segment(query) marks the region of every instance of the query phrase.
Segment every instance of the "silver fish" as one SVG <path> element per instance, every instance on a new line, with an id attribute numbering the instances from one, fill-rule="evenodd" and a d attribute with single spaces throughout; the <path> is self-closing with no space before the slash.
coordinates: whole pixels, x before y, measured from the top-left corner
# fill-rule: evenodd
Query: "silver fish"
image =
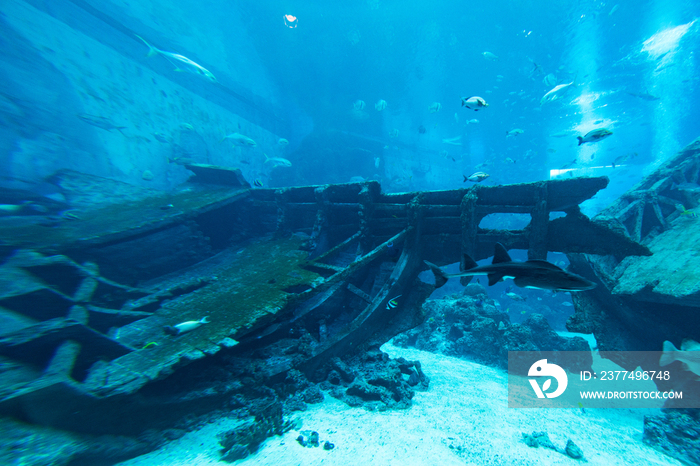
<path id="1" fill-rule="evenodd" d="M 189 332 L 199 327 L 204 324 L 209 323 L 208 316 L 206 316 L 201 319 L 197 321 L 189 321 L 183 322 L 172 327 L 177 331 L 177 335 L 181 335 L 181 334 Z"/>
<path id="2" fill-rule="evenodd" d="M 601 128 L 599 129 L 593 130 L 589 132 L 584 136 L 577 136 L 579 146 L 586 143 L 590 143 L 597 142 L 613 134 L 613 132 L 605 128 Z"/>
<path id="3" fill-rule="evenodd" d="M 89 124 L 108 131 L 115 129 L 123 134 L 122 130 L 127 128 L 124 126 L 119 126 L 117 125 L 107 118 L 83 113 L 76 116 L 83 121 Z"/>
<path id="4" fill-rule="evenodd" d="M 470 97 L 462 97 L 462 106 L 478 111 L 480 108 L 484 108 L 490 106 L 483 98 L 476 96 Z"/>
<path id="5" fill-rule="evenodd" d="M 269 162 L 273 164 L 273 168 L 279 166 L 287 167 L 291 167 L 292 163 L 288 160 L 284 158 L 278 157 L 269 158 L 265 153 L 266 158 L 265 163 Z"/>
<path id="6" fill-rule="evenodd" d="M 464 176 L 464 182 L 469 181 L 476 182 L 480 182 L 484 180 L 490 176 L 490 175 L 483 172 L 476 172 L 468 177 Z"/>
<path id="7" fill-rule="evenodd" d="M 250 138 L 246 136 L 236 132 L 223 137 L 221 140 L 222 142 L 226 139 L 230 139 L 235 145 L 245 147 L 254 147 L 257 145 L 255 141 Z"/>
<path id="8" fill-rule="evenodd" d="M 547 102 L 551 102 L 558 99 L 562 98 L 574 84 L 574 80 L 573 82 L 558 85 L 549 91 L 541 98 L 540 105 L 542 105 Z"/>
<path id="9" fill-rule="evenodd" d="M 186 57 L 182 55 L 164 51 L 153 46 L 140 36 L 136 35 L 136 37 L 149 47 L 148 58 L 157 54 L 162 55 L 176 67 L 175 71 L 186 71 L 203 77 L 212 82 L 217 82 L 217 81 L 213 74 L 205 68 Z"/>

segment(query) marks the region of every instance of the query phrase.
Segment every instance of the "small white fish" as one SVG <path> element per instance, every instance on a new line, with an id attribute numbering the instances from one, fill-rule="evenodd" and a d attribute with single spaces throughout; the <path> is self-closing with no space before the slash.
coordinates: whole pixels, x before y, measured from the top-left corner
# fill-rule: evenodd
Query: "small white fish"
<path id="1" fill-rule="evenodd" d="M 136 34 L 136 37 L 149 47 L 148 57 L 160 54 L 170 61 L 176 67 L 175 71 L 185 71 L 199 75 L 213 82 L 217 82 L 217 81 L 213 74 L 205 68 L 186 57 L 182 55 L 164 51 L 157 48 L 151 45 L 144 39 Z M 172 62 L 173 60 L 181 63 L 181 65 Z M 179 68 L 184 64 L 184 69 Z"/>
<path id="2" fill-rule="evenodd" d="M 208 316 L 206 316 L 201 319 L 197 321 L 188 321 L 175 325 L 174 327 L 177 331 L 177 336 L 194 330 L 204 324 L 209 323 Z"/>
<path id="3" fill-rule="evenodd" d="M 273 168 L 279 166 L 287 167 L 291 167 L 292 163 L 288 160 L 284 158 L 278 157 L 269 158 L 266 154 L 264 154 L 266 159 L 265 162 L 266 163 L 270 162 L 273 163 Z"/>
<path id="4" fill-rule="evenodd" d="M 482 181 L 491 176 L 483 172 L 476 172 L 468 177 L 464 176 L 464 182 L 468 181 L 477 182 L 477 183 Z"/>
<path id="5" fill-rule="evenodd" d="M 542 105 L 547 102 L 551 102 L 559 99 L 563 97 L 574 84 L 574 81 L 566 84 L 562 84 L 558 85 L 552 89 L 548 92 L 541 98 L 540 105 Z"/>
<path id="6" fill-rule="evenodd" d="M 286 146 L 290 143 L 289 142 L 288 140 L 284 138 L 280 138 L 278 141 L 278 145 L 282 146 Z"/>
<path id="7" fill-rule="evenodd" d="M 618 3 L 617 5 L 616 3 L 612 8 L 608 15 L 611 16 L 616 12 L 619 7 Z"/>
<path id="8" fill-rule="evenodd" d="M 505 160 L 505 162 L 515 164 L 516 162 L 515 160 L 509 157 L 508 156 Z"/>
<path id="9" fill-rule="evenodd" d="M 398 129 L 394 129 L 390 131 L 389 136 L 393 138 L 399 136 L 399 131 Z"/>
<path id="10" fill-rule="evenodd" d="M 230 139 L 235 145 L 245 147 L 254 147 L 257 145 L 255 141 L 248 137 L 236 132 L 223 137 L 221 140 L 222 143 L 226 139 Z"/>
<path id="11" fill-rule="evenodd" d="M 524 133 L 524 130 L 517 128 L 506 132 L 507 137 L 516 136 Z"/>
<path id="12" fill-rule="evenodd" d="M 493 61 L 495 61 L 499 59 L 496 55 L 490 52 L 486 51 L 481 54 L 483 55 L 485 59 Z"/>
<path id="13" fill-rule="evenodd" d="M 380 111 L 381 111 L 387 108 L 387 102 L 384 100 L 379 100 L 375 105 L 375 110 Z"/>
<path id="14" fill-rule="evenodd" d="M 476 96 L 470 97 L 462 97 L 462 106 L 478 111 L 480 108 L 484 108 L 490 106 L 483 98 Z"/>
<path id="15" fill-rule="evenodd" d="M 462 137 L 462 135 L 451 138 L 443 138 L 442 141 L 443 143 L 448 144 L 461 146 L 462 144 L 460 141 Z"/>
<path id="16" fill-rule="evenodd" d="M 366 105 L 364 101 L 360 100 L 356 100 L 353 104 L 353 108 L 356 110 L 362 110 L 364 109 Z"/>
<path id="17" fill-rule="evenodd" d="M 455 122 L 458 123 L 459 123 L 459 117 L 457 113 L 455 113 L 454 116 Z"/>
<path id="18" fill-rule="evenodd" d="M 471 124 L 475 124 L 479 123 L 479 120 L 478 119 L 472 119 L 467 122 Z"/>
<path id="19" fill-rule="evenodd" d="M 438 102 L 433 102 L 428 108 L 430 112 L 431 113 L 435 113 L 441 110 L 441 104 Z"/>
<path id="20" fill-rule="evenodd" d="M 512 300 L 519 301 L 526 301 L 526 298 L 518 294 L 511 292 L 509 292 L 504 294 Z"/>
<path id="21" fill-rule="evenodd" d="M 574 305 L 570 302 L 563 302 L 562 305 L 567 307 L 571 307 Z"/>
<path id="22" fill-rule="evenodd" d="M 375 168 L 379 168 L 380 162 L 380 158 L 375 156 L 374 161 Z"/>

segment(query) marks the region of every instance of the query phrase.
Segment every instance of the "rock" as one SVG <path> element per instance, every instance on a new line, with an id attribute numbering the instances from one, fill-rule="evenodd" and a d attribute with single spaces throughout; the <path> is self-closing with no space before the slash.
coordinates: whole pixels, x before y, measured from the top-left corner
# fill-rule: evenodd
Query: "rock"
<path id="1" fill-rule="evenodd" d="M 573 441 L 569 439 L 567 442 L 565 449 L 565 453 L 570 457 L 574 459 L 579 459 L 583 458 L 583 453 L 580 449 Z"/>
<path id="2" fill-rule="evenodd" d="M 662 452 L 687 464 L 700 464 L 700 411 L 696 409 L 679 409 L 677 410 L 665 410 L 661 415 L 644 416 L 644 423 L 643 442 Z"/>
<path id="3" fill-rule="evenodd" d="M 323 446 L 324 450 L 332 450 L 335 446 L 333 443 L 326 441 Z"/>
<path id="4" fill-rule="evenodd" d="M 393 342 L 398 346 L 413 346 L 419 349 L 460 357 L 467 357 L 479 363 L 502 368 L 508 368 L 508 351 L 577 351 L 581 356 L 571 363 L 562 361 L 564 367 L 576 370 L 587 370 L 593 362 L 588 343 L 579 336 L 571 339 L 560 337 L 550 326 L 547 320 L 539 314 L 532 314 L 523 324 L 511 324 L 508 314 L 497 309 L 493 301 L 483 296 L 458 296 L 426 301 L 423 306 L 426 318 L 421 325 L 396 337 Z M 532 364 L 531 360 L 524 371 Z"/>
<path id="5" fill-rule="evenodd" d="M 403 358 L 393 360 L 389 359 L 388 355 L 377 349 L 373 349 L 354 357 L 347 361 L 342 361 L 338 358 L 332 359 L 326 368 L 328 374 L 325 381 L 321 382 L 320 386 L 323 390 L 328 390 L 330 395 L 354 407 L 362 406 L 369 410 L 404 409 L 410 407 L 415 390 L 426 390 L 429 385 L 429 378 L 422 372 L 420 362 L 416 361 L 408 361 Z M 346 376 L 340 376 L 337 371 L 342 371 Z M 328 366 L 336 369 L 330 371 Z"/>
<path id="6" fill-rule="evenodd" d="M 299 436 L 297 438 L 297 442 L 301 445 L 305 447 L 319 447 L 319 434 L 315 431 L 305 430 L 300 432 Z"/>
<path id="7" fill-rule="evenodd" d="M 555 451 L 558 451 L 556 447 L 549 438 L 547 433 L 543 431 L 541 432 L 534 432 L 530 435 L 531 434 L 522 433 L 523 439 L 526 444 L 531 447 L 536 448 L 541 446 L 542 447 L 551 449 Z"/>
<path id="8" fill-rule="evenodd" d="M 319 389 L 318 386 L 314 385 L 306 389 L 303 394 L 303 398 L 306 403 L 312 404 L 321 403 L 324 399 L 323 395 Z"/>
<path id="9" fill-rule="evenodd" d="M 464 295 L 473 297 L 478 296 L 486 296 L 487 294 L 485 287 L 478 283 L 469 283 L 465 288 L 463 292 Z"/>

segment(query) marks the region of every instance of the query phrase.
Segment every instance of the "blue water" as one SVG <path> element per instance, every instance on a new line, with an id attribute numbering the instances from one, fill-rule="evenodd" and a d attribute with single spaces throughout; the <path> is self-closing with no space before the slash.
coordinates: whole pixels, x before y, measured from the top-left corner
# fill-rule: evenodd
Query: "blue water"
<path id="1" fill-rule="evenodd" d="M 377 178 L 386 192 L 464 187 L 463 178 L 479 170 L 490 174 L 485 185 L 547 180 L 561 167 L 584 169 L 567 175 L 610 175 L 611 186 L 585 207 L 593 214 L 697 136 L 698 65 L 694 53 L 698 44 L 698 3 L 690 1 L 600 2 L 492 2 L 470 6 L 453 2 L 405 3 L 372 0 L 338 5 L 321 2 L 239 2 L 234 6 L 214 1 L 195 4 L 156 2 L 134 5 L 64 0 L 50 4 L 36 0 L 10 3 L 3 7 L 2 107 L 3 128 L 0 137 L 0 163 L 5 187 L 24 187 L 65 167 L 165 190 L 187 179 L 183 169 L 167 162 L 177 144 L 197 162 L 240 167 L 249 180 L 259 179 L 269 187 Z M 145 58 L 147 49 L 134 35 L 143 36 L 162 50 L 181 54 L 216 75 L 217 83 L 175 70 L 173 61 L 160 56 Z M 98 115 L 126 128 L 127 137 L 79 122 L 75 114 Z M 221 137 L 235 130 L 259 142 L 253 151 L 218 143 Z M 598 128 L 608 128 L 614 135 L 600 142 L 578 146 L 576 137 Z M 544 95 L 556 85 L 574 83 L 558 100 L 539 104 Z M 461 106 L 461 97 L 483 97 L 489 106 L 476 112 Z M 288 158 L 291 168 L 265 164 L 264 155 Z M 374 108 L 379 99 L 388 102 L 383 112 Z M 145 169 L 154 174 L 154 180 L 142 180 Z M 290 141 L 287 147 L 274 144 L 280 137 Z M 366 104 L 360 111 L 352 107 L 359 99 Z M 181 133 L 190 124 L 197 136 Z M 507 131 L 522 129 L 522 134 L 506 137 Z M 428 107 L 439 102 L 440 110 L 432 114 Z M 296 16 L 296 22 L 285 22 L 284 15 Z M 163 135 L 165 143 L 154 140 L 154 134 Z"/>

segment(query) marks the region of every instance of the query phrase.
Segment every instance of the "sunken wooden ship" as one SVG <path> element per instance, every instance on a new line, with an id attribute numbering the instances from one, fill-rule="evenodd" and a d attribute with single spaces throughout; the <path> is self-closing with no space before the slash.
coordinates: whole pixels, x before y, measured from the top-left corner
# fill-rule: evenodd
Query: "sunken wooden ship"
<path id="1" fill-rule="evenodd" d="M 606 219 L 594 222 L 580 213 L 579 205 L 607 185 L 608 178 L 565 179 L 503 186 L 475 186 L 458 190 L 385 194 L 377 182 L 253 190 L 236 170 L 200 165 L 189 166 L 196 176 L 170 194 L 150 192 L 80 211 L 51 223 L 0 224 L 4 261 L 2 271 L 0 355 L 4 368 L 0 375 L 0 412 L 33 423 L 70 430 L 111 433 L 129 432 L 136 418 L 150 425 L 165 412 L 182 413 L 195 409 L 191 399 L 140 402 L 140 392 L 195 362 L 224 352 L 237 358 L 260 359 L 258 376 L 266 380 L 283 379 L 290 370 L 302 371 L 310 380 L 334 358 L 376 347 L 422 322 L 422 305 L 434 288 L 419 278 L 426 260 L 441 265 L 458 262 L 464 252 L 479 260 L 490 256 L 497 241 L 509 248 L 527 249 L 530 258 L 545 258 L 548 251 L 616 256 L 649 255 L 649 251 Z M 495 213 L 529 214 L 532 222 L 523 230 L 490 230 L 479 227 L 482 218 Z M 65 170 L 53 181 L 67 189 L 77 186 L 99 186 L 107 181 Z M 210 322 L 178 336 L 164 330 L 183 322 L 199 320 L 206 316 Z M 206 409 L 205 398 L 215 405 L 220 393 L 200 395 L 196 409 Z M 111 180 L 107 191 L 119 191 Z M 304 341 L 304 351 L 293 351 Z"/>

